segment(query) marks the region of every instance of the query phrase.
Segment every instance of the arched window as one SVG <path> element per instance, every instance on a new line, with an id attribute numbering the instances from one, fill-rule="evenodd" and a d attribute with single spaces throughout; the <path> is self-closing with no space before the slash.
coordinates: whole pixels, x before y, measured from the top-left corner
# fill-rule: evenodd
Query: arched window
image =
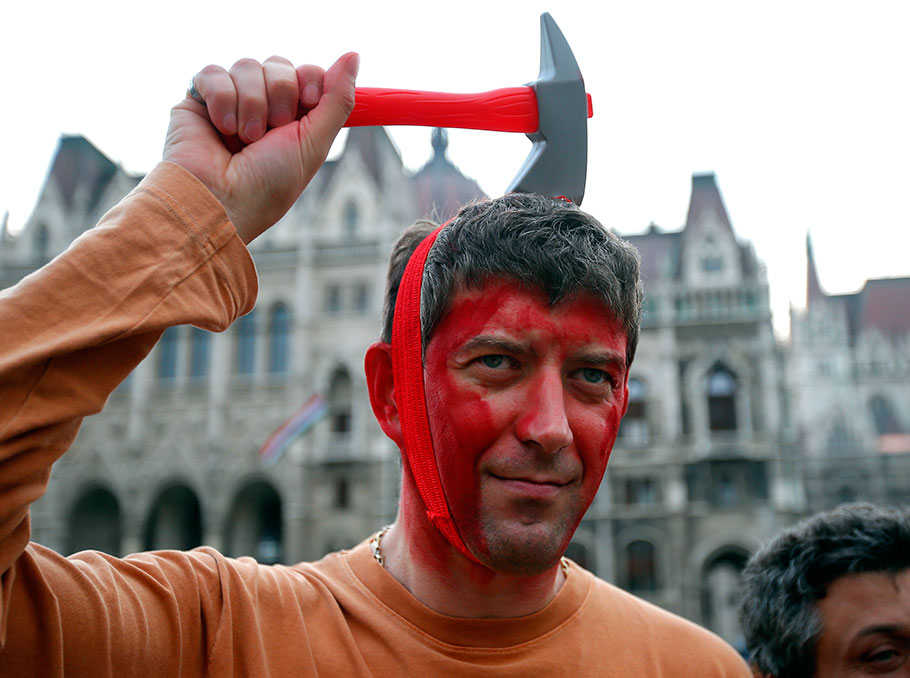
<path id="1" fill-rule="evenodd" d="M 173 326 L 167 328 L 164 332 L 159 342 L 156 369 L 156 375 L 158 379 L 167 380 L 174 379 L 177 371 L 178 335 L 178 327 Z"/>
<path id="2" fill-rule="evenodd" d="M 333 434 L 348 434 L 351 430 L 352 386 L 350 377 L 344 368 L 338 368 L 333 373 L 330 381 L 329 396 L 329 408 L 330 429 Z"/>
<path id="3" fill-rule="evenodd" d="M 878 435 L 894 434 L 903 432 L 893 408 L 888 400 L 881 396 L 875 396 L 869 400 L 869 408 L 874 427 Z"/>
<path id="4" fill-rule="evenodd" d="M 236 557 L 243 556 L 251 556 L 261 563 L 272 564 L 283 561 L 283 518 L 281 500 L 276 490 L 269 484 L 258 479 L 246 485 L 237 494 L 232 505 L 228 518 L 225 541 L 228 555 Z"/>
<path id="5" fill-rule="evenodd" d="M 46 224 L 40 223 L 35 229 L 33 236 L 33 250 L 36 261 L 41 262 L 45 262 L 50 258 L 49 255 L 50 236 L 49 229 Z"/>
<path id="6" fill-rule="evenodd" d="M 194 327 L 191 331 L 190 348 L 190 364 L 189 366 L 191 379 L 196 380 L 202 379 L 208 375 L 210 367 L 211 332 Z"/>
<path id="7" fill-rule="evenodd" d="M 255 370 L 256 330 L 255 310 L 237 320 L 236 324 L 235 347 L 235 370 L 237 374 L 248 375 L 253 374 Z"/>
<path id="8" fill-rule="evenodd" d="M 635 378 L 629 378 L 628 383 L 629 394 L 628 409 L 622 420 L 619 432 L 620 436 L 625 443 L 632 446 L 639 446 L 647 444 L 650 436 L 647 414 L 647 386 L 642 380 Z"/>
<path id="9" fill-rule="evenodd" d="M 121 552 L 121 513 L 118 501 L 112 493 L 105 488 L 95 487 L 83 493 L 75 503 L 70 513 L 67 540 L 67 553 L 70 554 L 89 549 L 98 550 L 118 557 Z"/>
<path id="10" fill-rule="evenodd" d="M 355 235 L 358 229 L 360 219 L 358 206 L 356 201 L 350 200 L 345 203 L 342 216 L 343 232 L 346 237 L 350 237 Z"/>
<path id="11" fill-rule="evenodd" d="M 277 303 L 271 309 L 269 321 L 269 373 L 287 373 L 289 369 L 290 346 L 292 326 L 291 319 L 291 313 L 288 307 L 282 303 Z"/>
<path id="12" fill-rule="evenodd" d="M 642 540 L 637 540 L 629 543 L 626 548 L 626 576 L 627 588 L 632 591 L 655 591 L 658 587 L 657 579 L 656 550 L 652 543 Z"/>
<path id="13" fill-rule="evenodd" d="M 735 375 L 723 365 L 715 365 L 708 374 L 707 381 L 707 388 L 709 423 L 709 430 L 714 431 L 731 431 L 737 429 L 736 412 L 736 396 L 737 384 Z"/>
<path id="14" fill-rule="evenodd" d="M 196 495 L 190 488 L 182 484 L 174 484 L 162 490 L 155 499 L 146 522 L 144 538 L 144 550 L 174 549 L 185 550 L 199 546 L 202 542 L 201 508 Z"/>

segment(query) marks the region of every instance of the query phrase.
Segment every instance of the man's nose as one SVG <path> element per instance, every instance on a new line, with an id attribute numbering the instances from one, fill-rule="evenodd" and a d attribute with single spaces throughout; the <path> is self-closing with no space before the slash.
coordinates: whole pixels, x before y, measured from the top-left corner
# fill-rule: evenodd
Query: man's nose
<path id="1" fill-rule="evenodd" d="M 556 370 L 541 372 L 529 386 L 526 397 L 516 423 L 516 434 L 522 442 L 535 443 L 546 453 L 553 453 L 572 444 L 573 436 L 567 417 L 564 386 L 561 374 Z"/>

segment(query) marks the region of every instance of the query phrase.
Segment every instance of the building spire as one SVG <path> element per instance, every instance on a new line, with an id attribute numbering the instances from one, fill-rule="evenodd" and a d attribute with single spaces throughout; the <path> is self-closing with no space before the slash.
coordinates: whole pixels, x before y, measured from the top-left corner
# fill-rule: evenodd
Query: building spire
<path id="1" fill-rule="evenodd" d="M 434 153 L 432 161 L 439 163 L 446 163 L 446 154 L 448 143 L 448 137 L 447 130 L 443 128 L 434 128 L 431 142 Z"/>
<path id="2" fill-rule="evenodd" d="M 822 290 L 818 278 L 817 271 L 814 259 L 814 254 L 810 235 L 807 231 L 806 240 L 807 264 L 807 285 L 806 308 L 808 309 L 813 303 L 817 303 L 823 300 L 826 296 Z"/>

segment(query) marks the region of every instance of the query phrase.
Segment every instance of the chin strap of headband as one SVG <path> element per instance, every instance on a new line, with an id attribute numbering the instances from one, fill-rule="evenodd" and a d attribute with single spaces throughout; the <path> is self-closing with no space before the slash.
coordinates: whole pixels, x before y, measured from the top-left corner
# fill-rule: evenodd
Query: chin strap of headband
<path id="1" fill-rule="evenodd" d="M 420 300 L 424 266 L 429 251 L 442 227 L 442 225 L 426 237 L 412 254 L 407 264 L 398 290 L 393 321 L 392 344 L 392 358 L 395 395 L 404 443 L 404 453 L 427 512 L 427 517 L 457 550 L 472 561 L 479 562 L 464 544 L 451 517 L 439 476 L 430 430 L 426 404 L 423 372 Z"/>

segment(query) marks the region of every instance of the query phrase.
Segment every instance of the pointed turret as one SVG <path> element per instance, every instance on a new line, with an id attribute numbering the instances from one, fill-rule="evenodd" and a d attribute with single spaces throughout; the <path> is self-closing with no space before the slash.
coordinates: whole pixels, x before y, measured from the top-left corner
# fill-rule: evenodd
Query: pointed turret
<path id="1" fill-rule="evenodd" d="M 810 235 L 807 231 L 806 240 L 807 266 L 807 286 L 806 307 L 807 309 L 823 300 L 826 296 L 822 290 L 818 278 L 817 271 L 814 259 L 814 254 Z"/>
<path id="2" fill-rule="evenodd" d="M 696 230 L 706 225 L 715 223 L 719 224 L 733 235 L 733 230 L 725 206 L 716 182 L 715 173 L 696 174 L 692 174 L 692 189 L 685 227 L 686 231 Z"/>

